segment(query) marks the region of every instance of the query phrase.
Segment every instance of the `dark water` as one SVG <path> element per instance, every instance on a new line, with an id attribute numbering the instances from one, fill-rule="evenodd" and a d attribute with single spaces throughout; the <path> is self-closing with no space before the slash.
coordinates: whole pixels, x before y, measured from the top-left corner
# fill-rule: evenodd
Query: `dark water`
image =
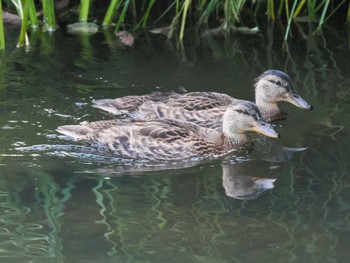
<path id="1" fill-rule="evenodd" d="M 134 47 L 126 48 L 117 45 L 113 37 L 101 34 L 89 37 L 72 36 L 58 32 L 51 36 L 32 36 L 32 47 L 29 53 L 15 49 L 17 31 L 7 31 L 8 50 L 0 59 L 0 262 L 350 262 L 350 171 L 348 163 L 350 154 L 349 106 L 350 88 L 350 58 L 346 32 L 334 32 L 301 40 L 292 40 L 288 52 L 282 51 L 280 43 L 260 34 L 256 36 L 233 36 L 229 41 L 222 38 L 205 38 L 188 43 L 184 53 L 179 52 L 174 44 L 160 37 L 141 34 L 137 39 Z M 290 75 L 297 89 L 315 108 L 312 112 L 305 112 L 288 105 L 282 105 L 289 118 L 275 127 L 283 136 L 279 141 L 256 139 L 254 151 L 221 160 L 179 167 L 175 164 L 154 166 L 140 163 L 124 162 L 111 156 L 102 156 L 86 147 L 62 140 L 54 131 L 59 125 L 111 118 L 89 105 L 92 99 L 117 97 L 132 94 L 144 94 L 155 90 L 220 91 L 241 98 L 253 100 L 252 80 L 268 68 L 281 69 Z M 280 147 L 308 148 L 295 153 Z M 18 148 L 33 146 L 29 151 Z"/>

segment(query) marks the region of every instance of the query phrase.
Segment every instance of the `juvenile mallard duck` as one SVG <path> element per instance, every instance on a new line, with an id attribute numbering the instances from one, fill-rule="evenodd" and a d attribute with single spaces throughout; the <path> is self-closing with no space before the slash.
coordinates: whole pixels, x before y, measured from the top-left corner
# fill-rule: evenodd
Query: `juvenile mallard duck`
<path id="1" fill-rule="evenodd" d="M 222 156 L 241 149 L 247 146 L 247 141 L 246 132 L 253 131 L 264 134 L 266 136 L 274 138 L 280 137 L 272 127 L 263 120 L 258 109 L 255 104 L 246 101 L 241 103 L 227 106 L 225 112 L 222 117 L 222 131 L 202 127 L 193 123 L 171 119 L 139 120 L 128 120 L 116 119 L 108 121 L 102 121 L 72 125 L 61 126 L 57 128 L 58 132 L 66 135 L 76 140 L 80 140 L 111 152 L 120 157 L 125 158 L 149 160 L 155 161 L 159 160 L 178 161 L 194 157 L 201 157 L 214 158 Z"/>
<path id="2" fill-rule="evenodd" d="M 151 101 L 147 101 L 139 106 L 137 110 L 128 112 L 127 115 L 130 118 L 134 120 L 146 120 L 163 118 L 172 119 L 180 121 L 184 121 L 193 123 L 205 128 L 209 128 L 221 131 L 222 129 L 223 122 L 221 121 L 226 111 L 229 106 L 220 106 L 212 108 L 207 109 L 193 110 L 192 111 L 184 109 L 180 107 L 173 107 L 167 103 L 155 102 Z M 240 104 L 253 106 L 257 107 L 252 103 L 247 101 L 241 100 L 233 100 L 230 105 L 238 105 Z"/>
<path id="3" fill-rule="evenodd" d="M 215 108 L 222 106 L 226 106 L 237 100 L 228 95 L 215 92 L 192 92 L 184 94 L 168 93 L 156 93 L 139 96 L 129 96 L 113 99 L 93 100 L 93 106 L 101 109 L 116 115 L 127 115 L 131 112 L 141 111 L 138 109 L 142 104 L 148 101 L 158 102 L 162 102 L 172 107 L 178 107 L 190 111 L 195 111 Z M 255 81 L 255 101 L 264 118 L 269 121 L 274 121 L 280 119 L 283 115 L 278 105 L 279 102 L 284 101 L 288 102 L 302 109 L 309 110 L 313 107 L 307 103 L 295 90 L 289 77 L 286 73 L 276 70 L 268 70 L 261 74 Z"/>

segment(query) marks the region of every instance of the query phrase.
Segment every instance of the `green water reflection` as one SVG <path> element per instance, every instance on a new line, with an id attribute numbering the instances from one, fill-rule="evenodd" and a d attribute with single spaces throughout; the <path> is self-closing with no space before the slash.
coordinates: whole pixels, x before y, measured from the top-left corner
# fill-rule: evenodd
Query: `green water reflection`
<path id="1" fill-rule="evenodd" d="M 331 37 L 324 36 L 312 37 L 289 44 L 289 54 L 279 50 L 280 44 L 262 36 L 241 36 L 226 42 L 222 39 L 204 38 L 183 53 L 174 49 L 173 44 L 161 38 L 142 34 L 132 48 L 123 48 L 108 40 L 103 34 L 82 38 L 58 33 L 52 38 L 37 37 L 30 52 L 12 49 L 1 55 L 0 67 L 0 259 L 5 262 L 348 262 L 350 258 L 348 248 L 350 234 L 349 124 L 350 54 L 341 31 Z M 281 69 L 290 75 L 297 89 L 316 109 L 311 112 L 304 112 L 287 105 L 282 106 L 288 113 L 288 119 L 275 127 L 284 136 L 277 142 L 256 140 L 256 152 L 186 168 L 172 167 L 168 169 L 140 166 L 97 158 L 93 153 L 72 151 L 60 147 L 20 152 L 17 147 L 36 145 L 62 145 L 62 141 L 54 133 L 56 126 L 111 117 L 90 107 L 90 99 L 107 98 L 133 94 L 142 94 L 157 90 L 220 91 L 239 98 L 253 99 L 252 79 L 268 68 Z M 256 178 L 267 178 L 275 180 L 273 189 L 257 192 Z M 274 146 L 307 147 L 306 150 L 292 154 L 273 150 Z"/>

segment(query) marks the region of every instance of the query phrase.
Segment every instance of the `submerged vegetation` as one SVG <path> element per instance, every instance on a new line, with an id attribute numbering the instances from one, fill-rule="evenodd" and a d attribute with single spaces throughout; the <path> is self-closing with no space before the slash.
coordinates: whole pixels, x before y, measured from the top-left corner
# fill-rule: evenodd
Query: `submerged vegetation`
<path id="1" fill-rule="evenodd" d="M 87 21 L 93 21 L 97 29 L 100 24 L 103 31 L 113 29 L 116 34 L 121 29 L 131 31 L 135 31 L 145 28 L 159 28 L 158 32 L 165 34 L 170 38 L 176 37 L 182 42 L 186 35 L 185 30 L 193 26 L 212 29 L 228 34 L 233 31 L 253 33 L 258 31 L 258 24 L 257 20 L 263 17 L 271 22 L 278 20 L 286 26 L 284 40 L 286 42 L 291 34 L 291 28 L 294 22 L 309 22 L 317 25 L 315 31 L 319 31 L 327 21 L 332 17 L 350 25 L 350 3 L 346 0 L 324 0 L 320 1 L 312 0 L 282 0 L 278 1 L 270 0 L 261 1 L 249 0 L 151 0 L 147 1 L 123 0 L 103 0 L 99 1 L 85 0 L 63 0 L 59 1 L 47 0 L 38 1 L 28 0 L 4 0 L 4 6 L 0 5 L 0 49 L 5 49 L 3 22 L 3 12 L 16 12 L 21 21 L 21 31 L 18 44 L 19 47 L 29 45 L 27 34 L 29 24 L 32 31 L 39 28 L 44 31 L 52 32 L 58 29 L 58 24 L 64 25 L 61 29 L 65 27 L 65 23 L 79 21 L 74 32 L 88 33 L 92 25 Z"/>

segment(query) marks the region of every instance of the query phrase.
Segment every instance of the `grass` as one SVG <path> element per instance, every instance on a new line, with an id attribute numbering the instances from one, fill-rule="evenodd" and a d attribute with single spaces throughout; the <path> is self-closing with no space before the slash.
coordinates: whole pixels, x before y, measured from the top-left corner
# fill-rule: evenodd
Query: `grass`
<path id="1" fill-rule="evenodd" d="M 42 0 L 42 6 L 43 10 L 44 22 L 46 26 L 47 31 L 51 32 L 56 30 L 57 27 L 55 15 L 55 11 L 54 0 Z"/>
<path id="2" fill-rule="evenodd" d="M 18 47 L 29 46 L 29 42 L 27 34 L 27 30 L 29 13 L 30 8 L 31 4 L 31 1 L 26 1 L 24 5 L 24 8 L 21 2 L 20 0 L 19 3 L 19 7 L 21 11 L 22 15 L 22 22 L 19 39 L 17 46 Z"/>
<path id="3" fill-rule="evenodd" d="M 4 27 L 3 23 L 2 8 L 2 1 L 0 0 L 0 50 L 6 49 L 5 48 L 5 40 Z"/>
<path id="4" fill-rule="evenodd" d="M 100 0 L 109 4 L 105 10 L 95 10 L 94 14 L 103 13 L 102 20 L 102 27 L 107 30 L 112 24 L 116 33 L 122 26 L 128 30 L 138 30 L 139 28 L 156 27 L 161 23 L 163 27 L 165 23 L 170 24 L 169 38 L 176 37 L 182 42 L 186 37 L 186 29 L 193 26 L 202 26 L 211 28 L 214 25 L 221 24 L 220 29 L 228 33 L 233 29 L 244 25 L 242 15 L 244 14 L 245 21 L 257 21 L 255 18 L 259 16 L 266 15 L 267 20 L 273 21 L 277 20 L 283 24 L 287 24 L 283 40 L 287 41 L 291 36 L 291 29 L 294 22 L 300 18 L 307 19 L 308 22 L 317 22 L 317 30 L 321 30 L 328 19 L 334 16 L 342 16 L 344 13 L 344 22 L 350 26 L 350 4 L 346 5 L 349 0 L 324 0 L 320 1 L 314 0 L 282 0 L 278 1 L 270 0 L 260 0 L 258 1 L 248 0 L 142 0 L 138 1 L 134 0 Z M 31 28 L 38 28 L 39 24 L 36 10 L 42 10 L 44 26 L 45 31 L 55 31 L 57 27 L 54 0 L 49 0 L 35 1 L 35 6 L 33 0 L 11 0 L 13 6 L 9 6 L 9 0 L 5 2 L 7 8 L 15 7 L 20 17 L 24 18 L 22 22 L 22 30 L 28 29 L 28 17 L 23 15 L 24 10 L 23 6 L 29 5 L 29 16 Z M 97 1 L 87 0 L 80 0 L 79 21 L 87 22 L 89 19 L 89 11 L 93 8 Z M 5 42 L 2 24 L 0 26 L 0 48 L 5 48 Z M 78 0 L 70 0 L 71 9 Z M 21 32 L 20 40 L 21 46 L 23 40 L 24 32 Z M 99 4 L 100 8 L 103 8 L 103 4 Z"/>
<path id="5" fill-rule="evenodd" d="M 81 0 L 79 16 L 79 21 L 82 22 L 87 22 L 88 18 L 88 16 L 91 4 L 91 0 Z"/>
<path id="6" fill-rule="evenodd" d="M 110 25 L 115 14 L 119 6 L 120 2 L 119 0 L 113 0 L 111 1 L 104 18 L 103 20 L 103 24 L 101 24 L 105 27 L 110 26 Z"/>

